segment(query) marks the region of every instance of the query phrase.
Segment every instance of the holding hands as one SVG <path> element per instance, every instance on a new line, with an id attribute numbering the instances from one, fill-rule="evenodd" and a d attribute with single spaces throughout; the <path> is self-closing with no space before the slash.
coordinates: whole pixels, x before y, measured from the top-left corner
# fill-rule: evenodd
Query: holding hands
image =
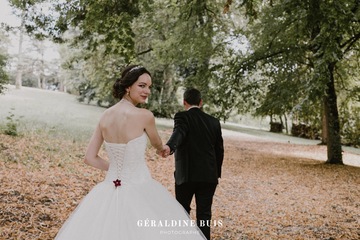
<path id="1" fill-rule="evenodd" d="M 158 155 L 164 158 L 169 156 L 170 154 L 170 147 L 167 145 L 163 145 L 162 150 L 159 150 L 159 148 L 156 152 Z"/>

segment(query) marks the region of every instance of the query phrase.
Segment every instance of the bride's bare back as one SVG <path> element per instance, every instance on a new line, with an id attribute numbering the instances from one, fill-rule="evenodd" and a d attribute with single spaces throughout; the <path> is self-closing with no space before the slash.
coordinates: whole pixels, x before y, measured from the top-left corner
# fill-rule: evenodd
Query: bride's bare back
<path id="1" fill-rule="evenodd" d="M 125 101 L 122 101 L 105 111 L 100 121 L 100 127 L 103 137 L 106 142 L 117 143 L 126 143 L 142 135 L 146 129 L 148 124 L 151 119 L 152 114 L 148 111 L 144 109 L 137 108 L 133 106 L 129 103 Z"/>

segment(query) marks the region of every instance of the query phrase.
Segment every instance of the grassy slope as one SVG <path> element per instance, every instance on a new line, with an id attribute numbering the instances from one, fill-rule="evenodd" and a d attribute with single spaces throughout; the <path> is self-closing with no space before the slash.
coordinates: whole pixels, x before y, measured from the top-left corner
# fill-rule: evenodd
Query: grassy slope
<path id="1" fill-rule="evenodd" d="M 5 95 L 0 95 L 0 124 L 5 125 L 7 121 L 6 117 L 10 115 L 10 112 L 15 115 L 13 119 L 19 119 L 19 126 L 20 130 L 31 131 L 35 131 L 39 129 L 46 130 L 57 135 L 66 135 L 70 137 L 84 139 L 90 136 L 98 121 L 100 116 L 104 109 L 94 106 L 79 103 L 76 99 L 76 97 L 65 93 L 23 87 L 21 90 L 15 90 L 11 85 Z"/>

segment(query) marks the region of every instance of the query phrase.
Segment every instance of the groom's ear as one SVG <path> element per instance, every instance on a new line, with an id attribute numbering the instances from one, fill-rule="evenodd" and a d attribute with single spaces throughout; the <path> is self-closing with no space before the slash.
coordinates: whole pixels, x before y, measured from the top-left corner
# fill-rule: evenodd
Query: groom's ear
<path id="1" fill-rule="evenodd" d="M 199 107 L 202 107 L 203 103 L 203 100 L 201 98 L 199 105 Z"/>
<path id="2" fill-rule="evenodd" d="M 190 106 L 186 100 L 183 100 L 183 105 L 186 111 Z"/>

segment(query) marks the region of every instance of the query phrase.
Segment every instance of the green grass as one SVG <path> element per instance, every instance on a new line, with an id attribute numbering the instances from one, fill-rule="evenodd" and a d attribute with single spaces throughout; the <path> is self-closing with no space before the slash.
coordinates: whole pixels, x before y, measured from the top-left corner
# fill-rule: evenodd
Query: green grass
<path id="1" fill-rule="evenodd" d="M 13 86 L 9 85 L 6 93 L 0 96 L 0 131 L 3 132 L 5 131 L 10 122 L 8 118 L 11 116 L 12 122 L 16 123 L 19 134 L 33 132 L 46 132 L 50 137 L 72 139 L 76 141 L 87 141 L 91 136 L 99 120 L 101 115 L 105 108 L 78 102 L 76 96 L 65 93 L 26 87 L 16 90 Z M 156 122 L 158 130 L 171 129 L 173 125 L 172 120 L 164 119 L 157 119 Z"/>
<path id="2" fill-rule="evenodd" d="M 19 132 L 29 132 L 44 131 L 55 137 L 68 137 L 77 140 L 81 140 L 88 139 L 91 135 L 99 119 L 101 114 L 105 109 L 100 107 L 79 103 L 75 96 L 65 93 L 24 87 L 17 91 L 13 86 L 9 86 L 9 89 L 2 95 L 0 95 L 0 124 L 4 129 L 9 120 L 6 118 L 13 114 L 13 119 L 18 121 L 17 122 Z"/>

